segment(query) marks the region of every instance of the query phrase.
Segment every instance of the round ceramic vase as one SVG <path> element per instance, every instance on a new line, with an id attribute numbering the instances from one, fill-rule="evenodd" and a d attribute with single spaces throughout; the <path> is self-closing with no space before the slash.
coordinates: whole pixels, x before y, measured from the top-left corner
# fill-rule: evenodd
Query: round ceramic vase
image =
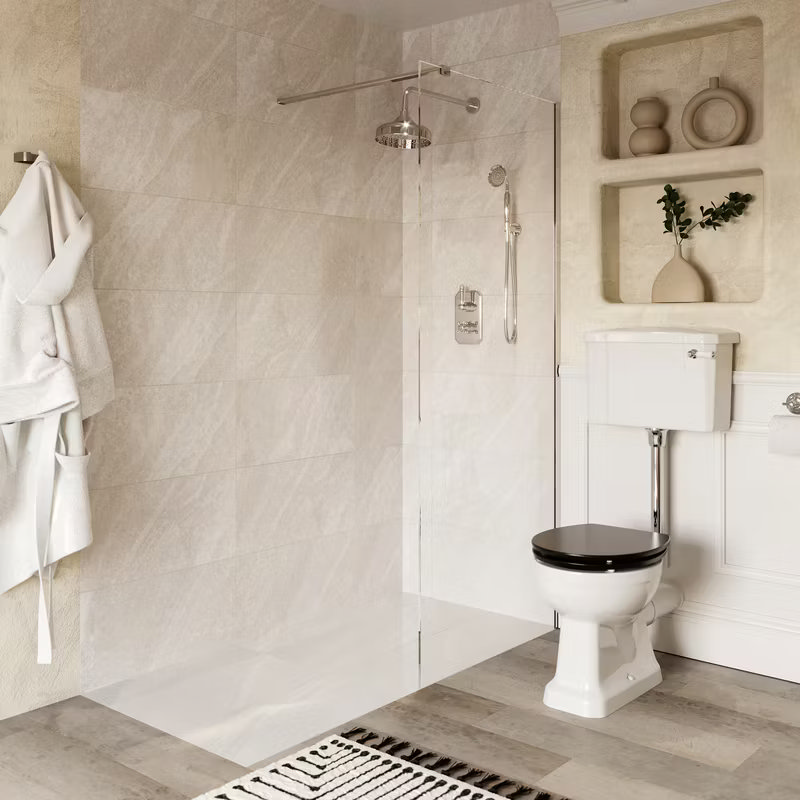
<path id="1" fill-rule="evenodd" d="M 681 245 L 677 244 L 672 259 L 664 266 L 657 276 L 653 285 L 651 299 L 653 303 L 674 303 L 705 302 L 705 287 L 701 276 L 693 265 L 683 258 Z"/>

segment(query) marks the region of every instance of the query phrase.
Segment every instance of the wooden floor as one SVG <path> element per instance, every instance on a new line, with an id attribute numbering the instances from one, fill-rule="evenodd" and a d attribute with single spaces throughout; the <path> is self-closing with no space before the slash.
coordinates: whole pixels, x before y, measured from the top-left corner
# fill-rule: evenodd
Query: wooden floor
<path id="1" fill-rule="evenodd" d="M 356 722 L 406 739 L 503 775 L 581 800 L 800 800 L 800 685 L 663 655 L 664 683 L 605 720 L 585 720 L 556 712 L 541 705 L 542 690 L 552 674 L 557 645 L 552 639 L 538 639 L 365 716 Z M 169 800 L 194 797 L 242 774 L 244 769 L 81 697 L 0 722 L 0 799 L 7 800 Z"/>

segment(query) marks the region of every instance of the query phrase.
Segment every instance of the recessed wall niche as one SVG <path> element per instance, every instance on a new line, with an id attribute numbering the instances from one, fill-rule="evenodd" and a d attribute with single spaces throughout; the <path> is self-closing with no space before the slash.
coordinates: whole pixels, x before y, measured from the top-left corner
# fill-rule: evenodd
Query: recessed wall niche
<path id="1" fill-rule="evenodd" d="M 687 215 L 696 221 L 700 215 L 699 207 L 718 203 L 732 191 L 751 194 L 755 197 L 743 216 L 725 224 L 718 231 L 696 228 L 689 239 L 683 243 L 683 255 L 700 271 L 706 285 L 707 302 L 744 303 L 759 300 L 763 290 L 764 234 L 764 175 L 756 169 L 723 175 L 712 175 L 670 180 L 687 202 Z M 603 294 L 608 302 L 649 304 L 652 286 L 659 271 L 673 255 L 675 241 L 671 234 L 664 233 L 662 207 L 656 203 L 663 193 L 664 180 L 647 180 L 614 185 L 608 184 L 602 187 L 603 247 Z"/>
<path id="2" fill-rule="evenodd" d="M 610 46 L 604 52 L 603 92 L 604 96 L 603 153 L 609 159 L 634 158 L 627 143 L 635 128 L 630 120 L 630 110 L 639 98 L 652 96 L 660 98 L 669 111 L 664 128 L 670 137 L 670 153 L 693 151 L 681 132 L 681 118 L 684 108 L 692 97 L 709 86 L 709 78 L 719 76 L 723 87 L 732 89 L 742 96 L 749 111 L 748 129 L 741 143 L 750 144 L 761 139 L 763 128 L 763 27 L 761 20 L 751 17 L 717 26 L 678 31 Z M 697 131 L 706 139 L 719 140 L 733 128 L 733 111 L 724 101 L 713 101 L 700 108 L 695 120 Z"/>

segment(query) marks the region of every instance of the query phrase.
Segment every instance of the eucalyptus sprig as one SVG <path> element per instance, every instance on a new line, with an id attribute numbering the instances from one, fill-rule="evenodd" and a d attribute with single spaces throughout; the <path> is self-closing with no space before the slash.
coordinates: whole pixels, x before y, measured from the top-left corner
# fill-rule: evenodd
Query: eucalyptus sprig
<path id="1" fill-rule="evenodd" d="M 712 202 L 711 207 L 707 208 L 700 206 L 701 219 L 694 221 L 689 217 L 684 217 L 686 210 L 686 202 L 682 198 L 678 190 L 668 183 L 664 188 L 665 193 L 656 203 L 662 205 L 665 213 L 665 219 L 664 223 L 665 233 L 672 233 L 677 244 L 684 240 L 688 239 L 692 231 L 698 226 L 702 229 L 709 228 L 715 230 L 736 217 L 742 216 L 748 205 L 755 198 L 750 194 L 742 194 L 738 192 L 731 192 L 719 206 Z"/>

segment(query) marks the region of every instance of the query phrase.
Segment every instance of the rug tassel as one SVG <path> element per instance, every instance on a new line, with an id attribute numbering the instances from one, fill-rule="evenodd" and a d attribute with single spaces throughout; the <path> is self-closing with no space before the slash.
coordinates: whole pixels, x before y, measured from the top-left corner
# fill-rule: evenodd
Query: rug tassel
<path id="1" fill-rule="evenodd" d="M 340 735 L 346 738 L 351 738 L 366 731 L 366 729 L 362 727 L 356 727 Z"/>
<path id="2" fill-rule="evenodd" d="M 404 741 L 391 747 L 386 751 L 390 755 L 395 755 L 405 749 L 410 747 L 410 742 Z"/>
<path id="3" fill-rule="evenodd" d="M 463 776 L 462 776 L 461 780 L 464 782 L 470 783 L 481 776 L 484 776 L 486 773 L 482 770 L 477 768 L 473 768 Z"/>
<path id="4" fill-rule="evenodd" d="M 446 769 L 442 770 L 443 774 L 450 776 L 454 776 L 458 772 L 466 768 L 467 764 L 464 762 L 456 762 L 451 766 Z"/>
<path id="5" fill-rule="evenodd" d="M 366 744 L 372 740 L 379 738 L 377 734 L 369 732 L 363 736 L 358 739 L 358 743 L 362 744 Z"/>
<path id="6" fill-rule="evenodd" d="M 500 776 L 496 774 L 489 774 L 474 785 L 479 788 L 487 788 L 488 790 L 488 785 L 500 779 Z"/>
<path id="7" fill-rule="evenodd" d="M 515 791 L 508 795 L 509 800 L 519 800 L 519 798 L 525 797 L 533 793 L 534 790 L 530 787 L 521 785 Z"/>

